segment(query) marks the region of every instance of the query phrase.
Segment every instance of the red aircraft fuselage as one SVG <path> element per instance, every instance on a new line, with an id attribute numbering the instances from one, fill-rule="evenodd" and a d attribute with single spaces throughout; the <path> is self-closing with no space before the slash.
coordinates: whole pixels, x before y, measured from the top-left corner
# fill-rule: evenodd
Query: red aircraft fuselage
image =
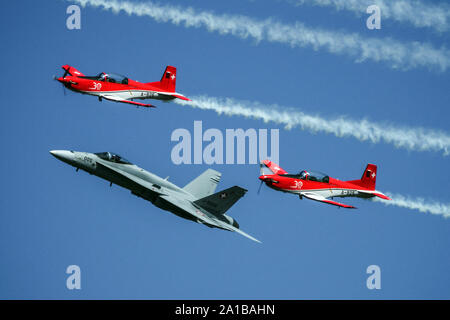
<path id="1" fill-rule="evenodd" d="M 304 197 L 309 199 L 347 208 L 355 208 L 355 207 L 330 200 L 335 197 L 351 197 L 370 198 L 376 196 L 386 200 L 390 200 L 390 198 L 375 189 L 377 170 L 377 166 L 372 164 L 368 164 L 361 179 L 357 180 L 343 181 L 330 177 L 322 173 L 309 171 L 302 171 L 298 174 L 289 174 L 284 170 L 269 160 L 264 160 L 262 163 L 271 170 L 274 174 L 261 174 L 259 179 L 269 187 L 275 190 L 289 193 L 298 194 L 300 198 Z"/>
<path id="2" fill-rule="evenodd" d="M 176 68 L 172 66 L 167 66 L 160 81 L 155 82 L 143 83 L 133 80 L 121 75 L 109 73 L 101 73 L 96 76 L 86 76 L 73 67 L 66 65 L 62 66 L 65 71 L 64 75 L 56 79 L 63 84 L 66 88 L 79 93 L 93 95 L 98 97 L 101 102 L 102 98 L 113 101 L 132 104 L 140 106 L 153 107 L 153 105 L 140 103 L 133 101 L 133 99 L 143 99 L 172 100 L 176 98 L 189 101 L 190 100 L 181 94 L 175 92 L 176 80 Z"/>

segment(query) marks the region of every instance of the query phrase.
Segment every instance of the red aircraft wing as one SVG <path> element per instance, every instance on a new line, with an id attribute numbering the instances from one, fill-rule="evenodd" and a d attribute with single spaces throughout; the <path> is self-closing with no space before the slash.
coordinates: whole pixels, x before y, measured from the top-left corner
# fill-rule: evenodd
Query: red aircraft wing
<path id="1" fill-rule="evenodd" d="M 348 205 L 343 204 L 338 202 L 332 201 L 325 198 L 324 197 L 314 193 L 302 193 L 302 197 L 303 196 L 309 199 L 325 203 L 333 205 L 340 207 L 349 208 L 356 208 L 356 207 Z"/>

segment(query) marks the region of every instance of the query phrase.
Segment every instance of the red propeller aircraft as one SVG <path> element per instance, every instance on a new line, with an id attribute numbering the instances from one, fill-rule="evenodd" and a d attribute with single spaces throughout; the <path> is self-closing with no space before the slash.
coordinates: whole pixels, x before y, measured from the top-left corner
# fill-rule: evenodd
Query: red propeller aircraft
<path id="1" fill-rule="evenodd" d="M 391 200 L 390 198 L 375 189 L 377 170 L 377 166 L 373 164 L 368 164 L 360 180 L 341 181 L 319 172 L 307 171 L 302 171 L 298 174 L 289 174 L 284 170 L 274 163 L 268 160 L 263 160 L 260 169 L 261 170 L 259 179 L 269 187 L 276 190 L 289 193 L 298 194 L 301 200 L 304 197 L 313 200 L 345 208 L 354 208 L 356 207 L 329 200 L 335 197 L 350 197 L 371 198 L 376 196 L 386 200 Z M 268 175 L 264 174 L 263 164 L 274 173 Z"/>
<path id="2" fill-rule="evenodd" d="M 86 76 L 76 69 L 68 65 L 65 65 L 61 67 L 65 71 L 63 76 L 55 79 L 63 84 L 66 88 L 79 93 L 97 96 L 100 102 L 104 99 L 117 102 L 127 103 L 139 106 L 148 107 L 156 107 L 150 104 L 146 104 L 132 101 L 134 99 L 145 99 L 172 100 L 176 98 L 189 101 L 190 100 L 183 95 L 175 92 L 176 78 L 176 68 L 172 66 L 167 66 L 160 81 L 155 82 L 143 83 L 138 82 L 121 75 L 110 73 L 101 73 L 96 76 Z"/>

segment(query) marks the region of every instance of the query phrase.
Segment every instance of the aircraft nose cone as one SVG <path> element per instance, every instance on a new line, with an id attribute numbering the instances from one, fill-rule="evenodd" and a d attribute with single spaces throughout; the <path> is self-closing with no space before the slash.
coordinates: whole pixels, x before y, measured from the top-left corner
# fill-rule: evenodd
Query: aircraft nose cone
<path id="1" fill-rule="evenodd" d="M 266 178 L 266 176 L 264 175 L 260 176 L 259 175 L 259 179 L 262 181 L 264 181 Z"/>
<path id="2" fill-rule="evenodd" d="M 56 158 L 62 161 L 67 162 L 72 160 L 73 158 L 73 153 L 69 151 L 65 150 L 51 150 L 50 153 L 51 154 Z"/>
<path id="3" fill-rule="evenodd" d="M 66 83 L 67 81 L 68 80 L 62 77 L 56 78 L 55 76 L 55 80 L 59 81 L 61 83 Z"/>

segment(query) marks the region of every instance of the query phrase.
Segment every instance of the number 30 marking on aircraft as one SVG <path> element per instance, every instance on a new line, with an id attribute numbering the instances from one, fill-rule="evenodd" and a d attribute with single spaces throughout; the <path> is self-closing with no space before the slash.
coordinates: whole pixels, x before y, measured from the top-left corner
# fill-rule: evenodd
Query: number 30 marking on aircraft
<path id="1" fill-rule="evenodd" d="M 95 87 L 90 89 L 94 90 L 100 90 L 102 86 L 102 84 L 97 82 L 93 82 L 93 85 Z"/>
<path id="2" fill-rule="evenodd" d="M 301 189 L 303 185 L 304 184 L 300 181 L 294 181 L 294 188 L 297 189 Z"/>

